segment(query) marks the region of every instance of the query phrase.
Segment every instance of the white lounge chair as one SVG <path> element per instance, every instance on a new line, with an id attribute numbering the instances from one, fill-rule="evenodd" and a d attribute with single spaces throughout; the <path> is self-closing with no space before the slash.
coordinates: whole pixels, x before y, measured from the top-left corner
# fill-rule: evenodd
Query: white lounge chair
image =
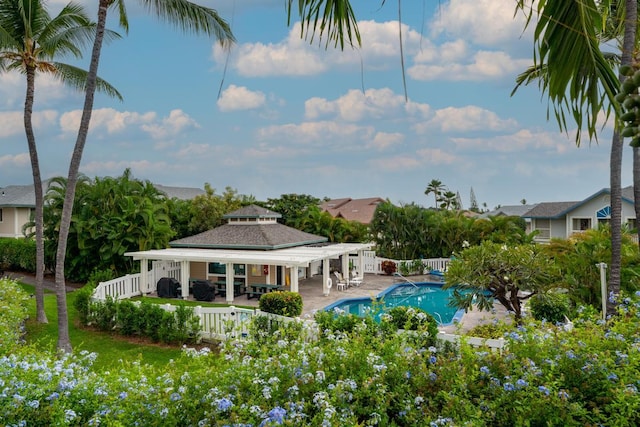
<path id="1" fill-rule="evenodd" d="M 350 284 L 354 285 L 355 286 L 359 286 L 363 283 L 363 279 L 365 279 L 361 276 L 358 276 L 357 271 L 354 270 L 352 273 L 352 277 L 350 280 Z"/>
<path id="2" fill-rule="evenodd" d="M 334 273 L 337 279 L 336 286 L 338 290 L 340 290 L 344 291 L 348 286 L 348 284 L 340 272 L 336 271 Z"/>

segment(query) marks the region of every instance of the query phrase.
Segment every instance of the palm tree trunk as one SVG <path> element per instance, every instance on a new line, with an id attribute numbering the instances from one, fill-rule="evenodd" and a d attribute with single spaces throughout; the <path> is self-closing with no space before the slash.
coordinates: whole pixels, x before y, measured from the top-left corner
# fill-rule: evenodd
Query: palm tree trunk
<path id="1" fill-rule="evenodd" d="M 99 61 L 106 23 L 107 13 L 110 0 L 99 0 L 97 28 L 85 90 L 85 100 L 77 138 L 72 155 L 69 168 L 64 202 L 61 220 L 56 258 L 56 273 L 55 271 L 58 317 L 58 350 L 69 353 L 72 349 L 68 330 L 68 315 L 66 303 L 66 289 L 64 273 L 64 268 L 66 256 L 67 242 L 69 233 L 79 169 L 88 133 L 93 107 Z"/>
<path id="2" fill-rule="evenodd" d="M 35 197 L 35 217 L 36 239 L 36 283 L 35 287 L 36 307 L 36 319 L 38 323 L 48 323 L 44 307 L 44 250 L 43 227 L 43 197 L 42 184 L 35 138 L 32 122 L 32 117 L 35 87 L 35 68 L 27 65 L 26 70 L 27 83 L 24 112 L 24 124 L 32 169 Z"/>
<path id="3" fill-rule="evenodd" d="M 635 147 L 632 149 L 633 155 L 633 181 L 634 207 L 636 219 L 636 225 L 638 236 L 638 243 L 640 247 L 640 229 L 638 226 L 638 218 L 640 218 L 640 150 Z"/>
<path id="4" fill-rule="evenodd" d="M 611 264 L 609 270 L 609 296 L 606 306 L 608 315 L 616 315 L 621 285 L 621 236 L 622 208 L 621 179 L 623 144 L 623 139 L 616 129 L 612 137 L 611 158 L 611 233 L 612 255 Z M 621 59 L 621 65 L 631 65 L 635 46 L 637 26 L 637 0 L 625 0 L 625 26 Z M 634 203 L 637 212 L 639 208 L 640 200 L 636 199 Z M 634 165 L 634 185 L 637 178 Z M 623 81 L 625 77 L 620 74 L 619 79 Z"/>

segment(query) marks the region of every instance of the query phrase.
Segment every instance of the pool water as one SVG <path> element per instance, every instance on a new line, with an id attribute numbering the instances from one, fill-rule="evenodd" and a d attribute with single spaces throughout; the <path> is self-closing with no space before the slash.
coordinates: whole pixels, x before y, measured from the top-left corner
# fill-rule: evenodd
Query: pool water
<path id="1" fill-rule="evenodd" d="M 377 310 L 376 319 L 385 311 L 396 306 L 409 306 L 419 308 L 431 314 L 440 325 L 447 325 L 460 320 L 465 311 L 454 307 L 450 307 L 449 303 L 454 289 L 442 289 L 442 283 L 425 282 L 413 284 L 405 283 L 392 286 L 379 294 L 375 303 L 368 297 L 344 299 L 338 301 L 326 307 L 326 311 L 341 311 L 363 317 L 371 314 L 373 310 Z"/>

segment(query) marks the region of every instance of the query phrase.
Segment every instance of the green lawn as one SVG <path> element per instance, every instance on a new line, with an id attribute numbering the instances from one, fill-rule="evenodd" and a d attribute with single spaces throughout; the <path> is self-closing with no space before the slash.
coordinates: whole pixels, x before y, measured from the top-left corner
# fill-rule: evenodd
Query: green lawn
<path id="1" fill-rule="evenodd" d="M 129 361 L 140 360 L 145 363 L 157 365 L 164 365 L 170 360 L 178 357 L 181 352 L 180 348 L 129 342 L 116 335 L 83 329 L 77 326 L 77 313 L 74 307 L 75 294 L 72 292 L 67 294 L 67 304 L 69 312 L 69 333 L 74 351 L 86 350 L 97 353 L 98 357 L 94 365 L 96 370 L 111 369 L 120 359 Z M 45 292 L 45 309 L 49 324 L 38 324 L 35 320 L 35 297 L 29 307 L 30 318 L 27 322 L 27 342 L 36 344 L 41 348 L 55 351 L 57 340 L 57 314 L 55 293 Z M 20 284 L 28 293 L 33 294 L 35 288 L 30 285 Z"/>

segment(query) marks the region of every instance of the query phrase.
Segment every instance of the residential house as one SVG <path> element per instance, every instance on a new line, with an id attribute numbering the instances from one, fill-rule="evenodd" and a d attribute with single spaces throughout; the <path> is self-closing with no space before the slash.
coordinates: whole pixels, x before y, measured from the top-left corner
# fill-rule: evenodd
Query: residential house
<path id="1" fill-rule="evenodd" d="M 364 224 L 368 224 L 372 221 L 378 204 L 385 202 L 385 200 L 379 197 L 375 197 L 371 198 L 356 199 L 348 198 L 334 199 L 323 202 L 320 206 L 321 210 L 330 213 L 335 218 L 342 218 L 346 220 L 359 222 Z"/>
<path id="2" fill-rule="evenodd" d="M 35 209 L 35 193 L 33 184 L 28 185 L 11 185 L 4 187 L 0 187 L 0 237 L 20 238 L 24 236 L 23 229 L 24 225 L 31 220 L 32 213 Z M 173 187 L 154 184 L 157 189 L 166 194 L 168 198 L 176 198 L 184 200 L 188 200 L 205 193 L 203 189 L 187 187 Z M 48 188 L 49 180 L 43 181 L 43 192 Z"/>
<path id="3" fill-rule="evenodd" d="M 491 211 L 482 213 L 478 218 L 488 218 L 498 216 L 514 216 L 521 217 L 532 209 L 537 205 L 533 204 L 520 204 L 518 205 L 513 205 L 501 206 Z M 531 220 L 528 218 L 524 218 L 526 225 L 525 232 L 530 234 L 531 230 Z"/>
<path id="4" fill-rule="evenodd" d="M 576 233 L 597 228 L 601 224 L 610 223 L 610 190 L 606 188 L 595 193 L 582 201 L 554 202 L 539 203 L 521 216 L 531 221 L 531 230 L 540 232 L 534 239 L 539 242 L 547 242 L 553 237 L 567 238 Z M 622 188 L 622 224 L 626 224 L 632 229 L 636 229 L 636 220 L 633 197 L 633 186 Z"/>

